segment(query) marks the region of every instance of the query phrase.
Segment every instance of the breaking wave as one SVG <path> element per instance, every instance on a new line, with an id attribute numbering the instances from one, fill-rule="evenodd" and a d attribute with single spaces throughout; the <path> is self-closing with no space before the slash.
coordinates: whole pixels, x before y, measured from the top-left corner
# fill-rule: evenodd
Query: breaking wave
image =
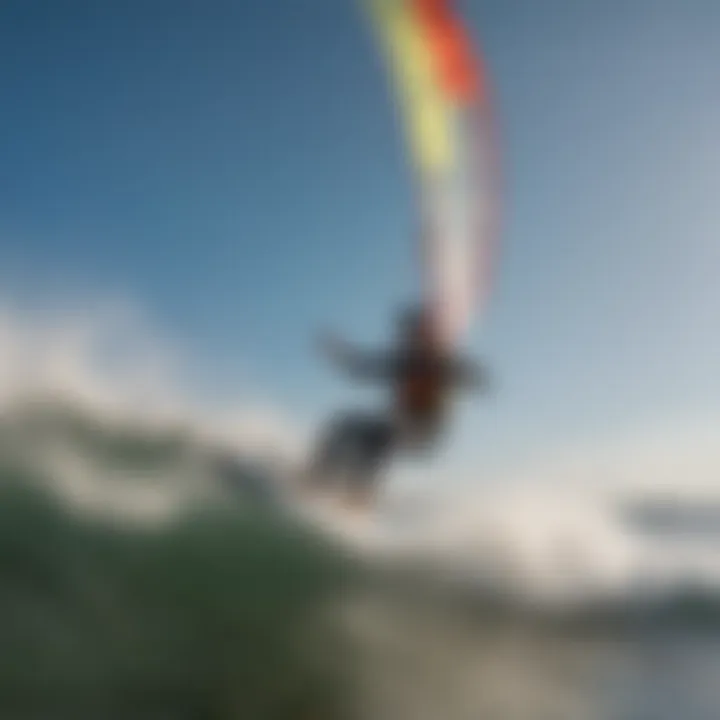
<path id="1" fill-rule="evenodd" d="M 712 717 L 719 704 L 692 689 L 667 689 L 681 674 L 676 665 L 656 663 L 658 646 L 680 658 L 693 678 L 720 670 L 720 653 L 706 647 L 720 626 L 720 506 L 711 495 L 589 490 L 580 492 L 523 487 L 442 498 L 425 495 L 387 497 L 373 517 L 363 521 L 329 513 L 308 516 L 295 513 L 288 492 L 298 457 L 296 437 L 276 415 L 253 410 L 231 413 L 234 423 L 169 388 L 160 365 L 112 374 L 98 360 L 92 322 L 41 330 L 6 314 L 0 329 L 6 342 L 0 365 L 0 707 L 18 717 L 341 718 L 504 717 L 635 717 L 635 711 L 662 719 L 674 707 L 686 717 Z M 703 648 L 688 641 L 701 636 Z"/>

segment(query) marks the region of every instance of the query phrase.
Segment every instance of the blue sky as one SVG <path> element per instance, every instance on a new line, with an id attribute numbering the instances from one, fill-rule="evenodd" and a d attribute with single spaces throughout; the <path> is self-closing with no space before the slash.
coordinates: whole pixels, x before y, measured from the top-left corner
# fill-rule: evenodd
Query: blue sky
<path id="1" fill-rule="evenodd" d="M 394 306 L 410 297 L 414 288 L 413 215 L 404 151 L 375 41 L 356 3 L 321 0 L 291 2 L 177 1 L 6 0 L 0 8 L 0 274 L 9 293 L 50 296 L 52 287 L 129 296 L 142 305 L 161 330 L 189 348 L 200 378 L 217 392 L 249 378 L 295 415 L 318 420 L 329 408 L 366 397 L 331 374 L 312 352 L 311 337 L 319 326 L 334 325 L 362 343 L 382 343 Z M 617 435 L 651 423 L 680 427 L 720 413 L 720 202 L 719 4 L 710 0 L 543 0 L 467 0 L 461 4 L 475 37 L 482 40 L 496 89 L 505 178 L 505 222 L 496 290 L 486 320 L 474 332 L 471 348 L 489 359 L 498 383 L 492 401 L 464 404 L 447 455 L 455 464 L 504 463 L 531 450 Z"/>

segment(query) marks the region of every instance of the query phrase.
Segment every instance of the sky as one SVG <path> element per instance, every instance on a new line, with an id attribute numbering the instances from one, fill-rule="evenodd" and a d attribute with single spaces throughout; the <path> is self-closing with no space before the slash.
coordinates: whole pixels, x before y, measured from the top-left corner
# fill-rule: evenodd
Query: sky
<path id="1" fill-rule="evenodd" d="M 372 33 L 356 1 L 321 0 L 296 2 L 145 0 L 6 0 L 0 7 L 0 273 L 5 295 L 41 305 L 72 295 L 90 303 L 114 295 L 132 299 L 191 359 L 197 381 L 212 395 L 250 386 L 310 424 L 344 404 L 375 403 L 379 395 L 350 386 L 324 365 L 312 346 L 318 329 L 332 326 L 362 344 L 379 345 L 388 337 L 395 309 L 415 292 L 414 215 L 405 150 L 385 71 Z M 630 438 L 655 427 L 687 437 L 689 427 L 720 427 L 720 202 L 719 5 L 711 0 L 466 0 L 458 3 L 475 40 L 482 43 L 495 91 L 504 184 L 501 253 L 488 313 L 474 326 L 468 350 L 486 359 L 495 378 L 493 395 L 463 402 L 440 462 L 476 477 L 535 454 Z"/>

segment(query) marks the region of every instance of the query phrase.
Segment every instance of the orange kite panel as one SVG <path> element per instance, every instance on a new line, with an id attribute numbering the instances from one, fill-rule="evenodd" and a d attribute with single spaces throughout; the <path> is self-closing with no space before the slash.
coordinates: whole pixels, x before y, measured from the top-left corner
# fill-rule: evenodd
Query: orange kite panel
<path id="1" fill-rule="evenodd" d="M 439 82 L 444 91 L 454 100 L 461 103 L 468 103 L 477 99 L 484 100 L 485 89 L 482 67 L 474 55 L 469 38 L 461 24 L 452 12 L 449 0 L 410 0 L 412 10 L 422 27 L 427 38 L 434 61 L 438 71 Z"/>

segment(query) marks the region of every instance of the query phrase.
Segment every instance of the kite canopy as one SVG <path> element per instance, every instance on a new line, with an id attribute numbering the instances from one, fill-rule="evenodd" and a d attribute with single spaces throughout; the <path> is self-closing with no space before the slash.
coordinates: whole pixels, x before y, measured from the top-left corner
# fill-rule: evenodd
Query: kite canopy
<path id="1" fill-rule="evenodd" d="M 495 164 L 486 76 L 482 61 L 474 51 L 462 22 L 453 12 L 450 0 L 365 0 L 370 8 L 393 72 L 415 174 L 421 220 L 425 299 L 436 319 L 441 336 L 451 345 L 458 342 L 485 301 L 489 290 L 491 250 L 496 229 Z"/>

